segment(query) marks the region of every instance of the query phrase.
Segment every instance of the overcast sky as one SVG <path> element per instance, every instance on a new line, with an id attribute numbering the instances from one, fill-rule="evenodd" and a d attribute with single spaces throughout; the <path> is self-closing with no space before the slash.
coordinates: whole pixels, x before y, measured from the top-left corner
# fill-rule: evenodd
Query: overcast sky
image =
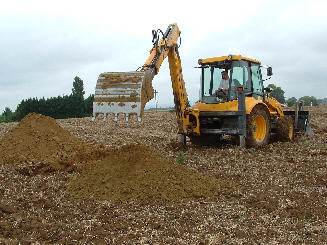
<path id="1" fill-rule="evenodd" d="M 180 51 L 187 92 L 193 104 L 198 98 L 200 70 L 194 69 L 199 58 L 238 54 L 259 60 L 263 63 L 273 67 L 274 76 L 267 83 L 274 83 L 286 92 L 286 97 L 311 95 L 321 98 L 327 97 L 326 87 L 327 63 L 327 1 L 323 0 L 300 1 L 236 1 L 108 1 L 16 1 L 2 1 L 0 9 L 0 114 L 7 105 L 14 111 L 20 100 L 32 97 L 48 97 L 70 94 L 74 77 L 79 76 L 84 82 L 86 96 L 94 92 L 98 75 L 103 72 L 122 71 L 133 71 L 144 63 L 152 46 L 152 28 L 165 30 L 170 23 L 177 23 L 181 31 L 182 43 Z M 173 99 L 167 59 L 163 64 L 159 74 L 154 78 L 153 86 L 158 92 L 158 106 L 173 105 Z M 155 106 L 153 99 L 147 106 Z"/>

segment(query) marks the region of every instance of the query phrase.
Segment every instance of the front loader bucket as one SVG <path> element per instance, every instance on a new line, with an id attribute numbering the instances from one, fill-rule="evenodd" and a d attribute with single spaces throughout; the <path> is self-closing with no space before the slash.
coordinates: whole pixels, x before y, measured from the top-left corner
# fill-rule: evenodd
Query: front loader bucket
<path id="1" fill-rule="evenodd" d="M 296 131 L 304 132 L 306 135 L 313 136 L 314 134 L 314 133 L 311 128 L 310 123 L 310 118 L 309 111 L 298 111 L 296 120 L 296 111 L 284 111 L 284 114 L 290 116 L 292 116 L 294 121 L 294 127 Z"/>
<path id="2" fill-rule="evenodd" d="M 154 72 L 152 69 L 144 72 L 132 71 L 134 72 L 108 72 L 100 74 L 96 86 L 93 107 L 93 122 L 98 114 L 104 114 L 104 120 L 105 122 L 108 114 L 114 114 L 114 120 L 117 121 L 119 114 L 124 114 L 127 122 L 130 114 L 136 114 L 140 122 L 144 111 L 145 104 L 154 97 L 154 91 L 152 87 L 152 80 L 154 76 Z"/>

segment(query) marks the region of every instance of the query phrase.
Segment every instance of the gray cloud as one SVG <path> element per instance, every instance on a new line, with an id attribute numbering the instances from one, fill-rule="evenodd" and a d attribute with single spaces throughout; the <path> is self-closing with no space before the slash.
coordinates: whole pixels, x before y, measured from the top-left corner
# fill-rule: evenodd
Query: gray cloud
<path id="1" fill-rule="evenodd" d="M 1 53 L 0 64 L 0 111 L 6 106 L 10 106 L 13 110 L 21 100 L 31 97 L 50 97 L 65 94 L 70 94 L 73 80 L 76 75 L 80 76 L 85 82 L 85 87 L 87 94 L 93 93 L 97 77 L 101 72 L 113 70 L 123 70 L 136 69 L 138 65 L 143 65 L 136 60 L 130 60 L 130 55 L 135 56 L 140 56 L 140 52 L 135 48 L 138 42 L 145 43 L 145 39 L 141 41 L 138 37 L 134 38 L 135 43 L 131 43 L 131 38 L 122 34 L 118 40 L 116 34 L 106 33 L 89 33 L 90 30 L 81 28 L 70 21 L 56 21 L 44 18 L 24 18 L 19 22 L 14 22 L 15 18 L 2 16 L 0 22 L 0 32 L 5 34 L 0 40 Z M 126 50 L 126 45 L 132 50 Z M 2 23 L 12 23 L 5 25 Z"/>
<path id="2" fill-rule="evenodd" d="M 130 30 L 126 24 L 119 28 L 119 20 L 107 18 L 108 27 L 104 24 L 100 27 L 95 21 L 87 25 L 71 18 L 28 13 L 22 14 L 0 14 L 0 31 L 2 35 L 0 42 L 1 51 L 0 62 L 0 113 L 6 105 L 14 109 L 21 100 L 31 97 L 49 97 L 70 93 L 74 76 L 80 76 L 84 81 L 86 94 L 93 93 L 98 75 L 107 71 L 131 71 L 142 65 L 148 56 L 151 45 L 151 29 L 144 31 L 142 19 L 131 17 Z M 302 12 L 307 7 L 308 2 L 265 1 L 265 2 L 249 2 L 249 6 L 254 8 L 251 15 L 244 17 L 233 15 L 222 18 L 210 18 L 210 23 L 206 23 L 205 18 L 197 15 L 198 22 L 204 21 L 194 26 L 195 21 L 188 21 L 179 16 L 182 39 L 181 54 L 184 78 L 189 98 L 193 102 L 198 99 L 199 80 L 200 74 L 197 68 L 197 59 L 232 54 L 240 54 L 257 59 L 273 67 L 274 77 L 266 83 L 274 83 L 284 89 L 287 97 L 313 95 L 319 98 L 327 97 L 325 90 L 327 65 L 325 60 L 327 49 L 325 45 L 327 24 L 323 6 L 316 10 L 320 13 L 315 16 L 314 9 L 316 4 L 312 3 L 308 11 Z M 168 64 L 165 60 L 160 72 L 153 81 L 153 87 L 159 91 L 158 97 L 159 105 L 173 104 L 173 98 Z M 163 15 L 160 22 L 156 20 L 152 28 L 164 29 L 171 21 Z M 153 99 L 148 105 L 155 106 Z"/>

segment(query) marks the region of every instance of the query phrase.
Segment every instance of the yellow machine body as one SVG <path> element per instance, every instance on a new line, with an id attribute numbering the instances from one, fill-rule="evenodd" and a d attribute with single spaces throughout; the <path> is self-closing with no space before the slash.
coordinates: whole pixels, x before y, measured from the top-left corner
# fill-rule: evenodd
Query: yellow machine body
<path id="1" fill-rule="evenodd" d="M 94 119 L 97 114 L 103 114 L 114 113 L 116 121 L 119 113 L 125 114 L 127 121 L 129 114 L 137 114 L 140 122 L 145 105 L 153 96 L 152 79 L 157 74 L 164 59 L 168 57 L 178 128 L 178 133 L 184 136 L 188 136 L 196 142 L 202 136 L 229 134 L 240 136 L 244 142 L 245 137 L 253 146 L 266 144 L 270 136 L 270 132 L 278 119 L 285 116 L 280 103 L 264 91 L 260 70 L 261 62 L 257 60 L 239 55 L 231 55 L 207 58 L 198 60 L 203 75 L 211 69 L 210 93 L 208 97 L 211 101 L 200 100 L 191 107 L 189 103 L 182 71 L 181 59 L 178 50 L 178 42 L 181 32 L 176 24 L 170 24 L 164 34 L 161 30 L 162 37 L 159 41 L 158 31 L 153 31 L 153 46 L 147 60 L 138 72 L 102 73 L 99 77 L 96 88 L 94 107 Z M 231 72 L 232 67 L 242 63 L 246 64 L 246 69 L 250 72 L 248 76 L 252 87 L 247 87 L 247 81 L 238 86 L 238 79 L 229 79 L 230 90 L 228 96 L 225 92 L 226 101 L 218 101 L 219 93 L 224 92 L 220 89 L 214 92 L 213 80 L 215 69 L 224 69 Z M 255 94 L 251 76 L 256 76 L 262 88 L 259 93 Z M 269 66 L 266 73 L 272 76 L 272 71 Z M 292 133 L 288 132 L 290 139 L 293 133 L 293 127 L 289 126 Z M 234 89 L 234 98 L 231 97 L 232 85 Z M 204 85 L 202 80 L 202 96 L 204 92 Z M 237 75 L 231 73 L 233 78 Z M 217 102 L 213 99 L 217 97 Z M 218 127 L 214 125 L 224 125 Z"/>

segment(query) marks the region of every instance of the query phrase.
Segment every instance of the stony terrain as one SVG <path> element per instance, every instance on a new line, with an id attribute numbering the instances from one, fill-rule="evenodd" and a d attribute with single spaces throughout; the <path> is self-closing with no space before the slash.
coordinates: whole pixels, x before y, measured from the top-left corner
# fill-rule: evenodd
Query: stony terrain
<path id="1" fill-rule="evenodd" d="M 238 244 L 242 243 L 287 244 L 293 243 L 318 244 L 327 243 L 327 106 L 310 108 L 312 126 L 315 136 L 297 135 L 293 142 L 279 142 L 273 139 L 269 145 L 261 149 L 244 149 L 234 145 L 226 138 L 221 144 L 210 147 L 193 146 L 187 141 L 187 147 L 183 147 L 176 142 L 176 123 L 175 114 L 171 112 L 145 112 L 143 123 L 118 121 L 118 123 L 101 121 L 91 122 L 90 118 L 57 120 L 60 126 L 89 144 L 91 148 L 119 152 L 118 156 L 135 144 L 148 151 L 144 152 L 149 162 L 148 152 L 155 159 L 165 159 L 178 168 L 182 167 L 205 178 L 214 176 L 221 185 L 217 185 L 215 194 L 208 199 L 204 198 L 206 194 L 177 202 L 171 199 L 158 202 L 155 197 L 149 198 L 150 202 L 140 202 L 140 199 L 114 200 L 106 200 L 105 195 L 90 195 L 90 192 L 82 191 L 83 195 L 73 195 L 79 191 L 71 186 L 81 179 L 89 169 L 96 171 L 102 167 L 103 161 L 96 162 L 106 156 L 99 153 L 95 155 L 93 163 L 73 159 L 73 168 L 59 168 L 54 171 L 39 171 L 35 166 L 44 163 L 44 158 L 37 162 L 26 161 L 21 163 L 6 162 L 0 165 L 0 243 L 9 244 L 52 243 L 125 244 Z M 4 141 L 6 133 L 13 129 L 16 123 L 1 123 L 0 128 L 0 140 Z M 168 177 L 164 175 L 156 181 L 164 181 Z M 129 153 L 131 163 L 134 155 Z M 2 145 L 0 151 L 7 147 Z M 183 185 L 183 181 L 175 184 Z M 84 185 L 79 185 L 81 191 Z"/>

